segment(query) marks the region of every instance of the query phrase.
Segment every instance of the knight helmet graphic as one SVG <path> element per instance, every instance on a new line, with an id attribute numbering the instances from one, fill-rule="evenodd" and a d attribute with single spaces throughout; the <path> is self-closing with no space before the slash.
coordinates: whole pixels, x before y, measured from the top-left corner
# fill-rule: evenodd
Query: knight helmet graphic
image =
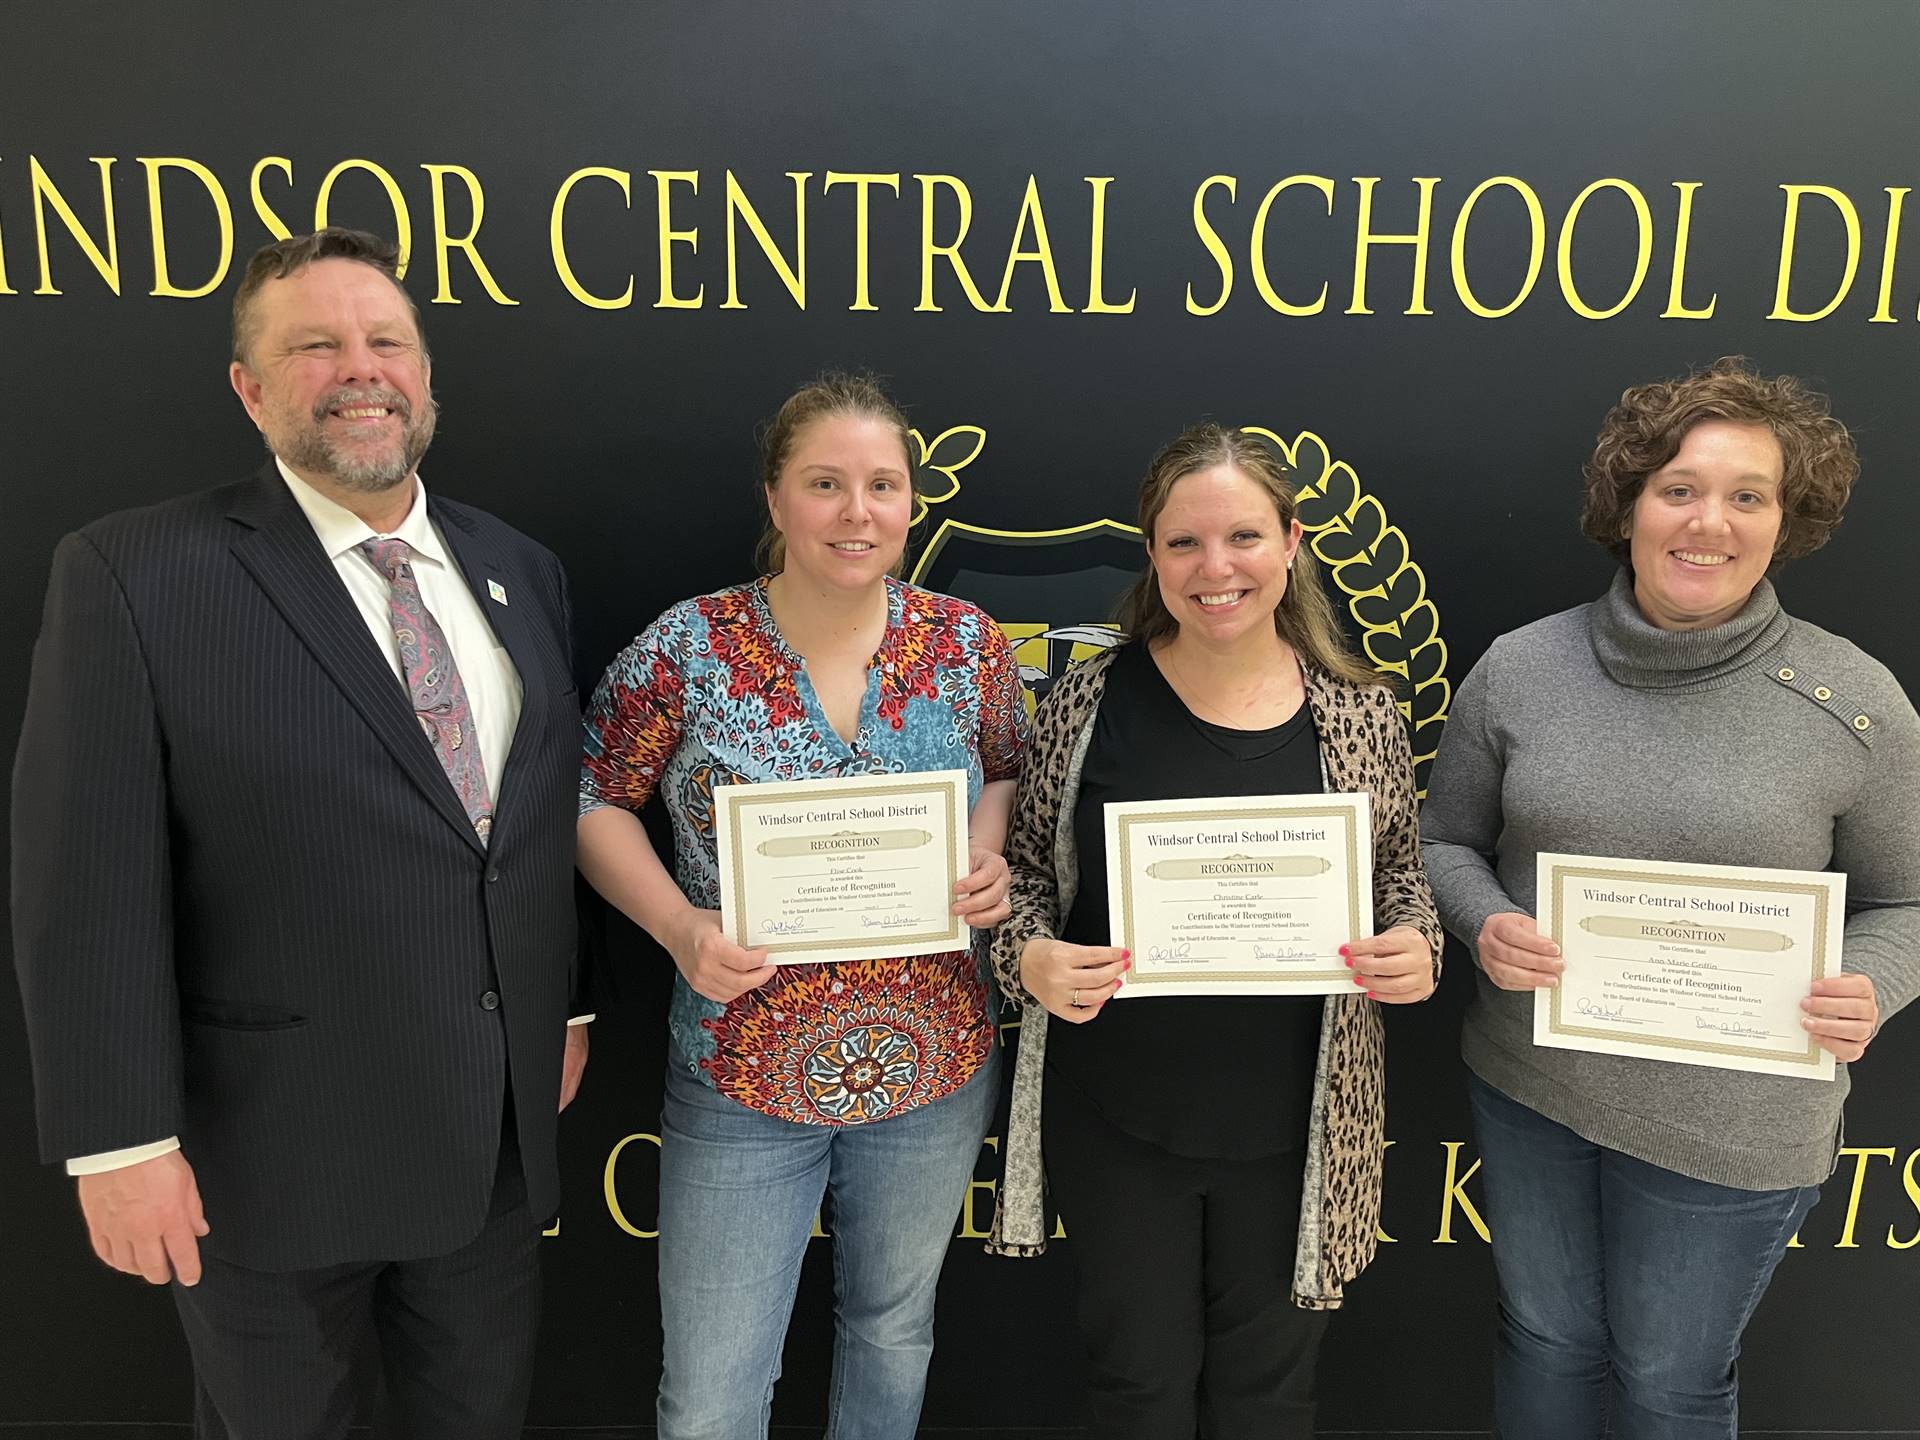
<path id="1" fill-rule="evenodd" d="M 1123 638 L 1112 622 L 1118 602 L 1146 564 L 1138 527 L 1104 518 L 1057 530 L 1015 531 L 988 528 L 944 514 L 909 570 L 912 583 L 977 603 L 997 620 L 1013 645 L 1031 708 L 1072 665 L 1117 644 Z M 1412 560 L 1409 542 L 1347 462 L 1335 460 L 1320 436 L 1302 431 L 1291 442 L 1260 426 L 1246 426 L 1276 447 L 1295 479 L 1299 519 L 1347 618 L 1349 631 L 1371 664 L 1394 680 L 1409 723 L 1419 791 L 1423 794 L 1450 702 L 1446 647 L 1422 569 Z M 959 472 L 974 463 L 986 447 L 986 431 L 979 426 L 955 426 L 928 440 L 917 430 L 919 492 L 915 523 L 960 493 Z"/>

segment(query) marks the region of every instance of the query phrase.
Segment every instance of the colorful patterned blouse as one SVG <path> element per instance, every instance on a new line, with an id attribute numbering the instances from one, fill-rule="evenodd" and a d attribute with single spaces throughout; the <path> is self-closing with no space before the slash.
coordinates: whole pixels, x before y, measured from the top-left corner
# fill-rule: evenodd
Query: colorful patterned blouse
<path id="1" fill-rule="evenodd" d="M 1012 649 L 990 617 L 971 604 L 889 579 L 887 629 L 871 667 L 856 737 L 849 745 L 829 725 L 803 665 L 775 627 L 764 580 L 678 603 L 618 655 L 597 689 L 586 716 L 581 812 L 611 804 L 636 812 L 659 790 L 674 826 L 676 880 L 695 906 L 720 908 L 712 796 L 715 784 L 965 769 L 971 808 L 985 783 L 1015 776 L 1026 737 L 1026 716 Z M 855 1124 L 897 1115 L 940 1098 L 961 1086 L 987 1059 L 994 1039 L 982 946 L 976 952 L 783 967 L 764 985 L 724 1005 L 701 996 L 676 974 L 670 1032 L 690 1067 L 723 1093 L 766 1115 L 806 1124 Z"/>

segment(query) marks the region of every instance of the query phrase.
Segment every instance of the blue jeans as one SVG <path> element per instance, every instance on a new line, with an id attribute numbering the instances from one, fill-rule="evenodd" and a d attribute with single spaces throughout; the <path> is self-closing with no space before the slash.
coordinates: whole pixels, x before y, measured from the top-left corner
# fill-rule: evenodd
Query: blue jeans
<path id="1" fill-rule="evenodd" d="M 1500 1299 L 1494 1392 L 1497 1433 L 1505 1440 L 1592 1440 L 1610 1433 L 1622 1440 L 1733 1440 L 1737 1433 L 1737 1359 L 1740 1338 L 1790 1240 L 1819 1196 L 1817 1187 L 1757 1192 L 1702 1182 L 1592 1143 L 1471 1076 L 1469 1082 Z"/>
<path id="2" fill-rule="evenodd" d="M 932 1350 L 935 1288 L 997 1096 L 998 1046 L 980 1071 L 950 1096 L 895 1117 L 845 1128 L 799 1124 L 760 1114 L 709 1088 L 676 1056 L 669 1059 L 662 1128 L 659 1267 L 665 1357 L 657 1413 L 659 1440 L 745 1440 L 766 1435 L 774 1383 L 813 1219 L 825 1193 L 832 1197 L 836 1329 L 826 1440 L 913 1440 Z"/>

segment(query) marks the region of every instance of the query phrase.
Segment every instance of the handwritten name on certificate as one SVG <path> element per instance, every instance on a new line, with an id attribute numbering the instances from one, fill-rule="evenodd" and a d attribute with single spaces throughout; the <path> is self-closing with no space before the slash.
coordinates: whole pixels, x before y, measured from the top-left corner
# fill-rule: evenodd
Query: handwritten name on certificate
<path id="1" fill-rule="evenodd" d="M 1814 1043 L 1802 1026 L 1799 1004 L 1814 980 L 1840 971 L 1846 876 L 1842 874 L 1670 863 L 1542 853 L 1537 859 L 1538 928 L 1560 946 L 1565 967 L 1558 986 L 1535 991 L 1534 1040 L 1539 1045 L 1829 1081 L 1834 1078 L 1834 1056 Z"/>
<path id="2" fill-rule="evenodd" d="M 955 882 L 967 873 L 967 774 L 949 770 L 803 781 L 719 786 L 714 790 L 723 930 L 745 948 L 767 947 L 773 964 L 814 963 L 938 953 L 969 948 L 972 931 L 952 911 Z"/>
<path id="3" fill-rule="evenodd" d="M 1111 942 L 1132 951 L 1132 967 L 1115 999 L 1158 995 L 1305 994 L 1345 993 L 1354 987 L 1338 946 L 1372 932 L 1372 863 L 1369 797 L 1364 793 L 1200 799 L 1106 804 L 1104 808 Z"/>

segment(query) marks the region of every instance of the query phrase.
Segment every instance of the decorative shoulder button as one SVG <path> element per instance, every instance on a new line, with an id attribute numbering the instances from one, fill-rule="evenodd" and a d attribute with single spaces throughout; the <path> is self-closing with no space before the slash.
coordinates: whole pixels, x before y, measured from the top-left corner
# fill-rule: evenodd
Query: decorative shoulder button
<path id="1" fill-rule="evenodd" d="M 1814 692 L 1815 698 L 1824 703 L 1832 699 L 1833 692 L 1829 687 L 1823 686 L 1816 686 Z"/>
<path id="2" fill-rule="evenodd" d="M 1870 727 L 1871 721 L 1865 713 L 1854 716 L 1852 723 L 1854 728 L 1858 731 L 1864 732 Z"/>
<path id="3" fill-rule="evenodd" d="M 1777 671 L 1777 675 L 1780 680 L 1791 682 L 1795 677 L 1796 673 L 1792 667 L 1784 666 Z"/>

